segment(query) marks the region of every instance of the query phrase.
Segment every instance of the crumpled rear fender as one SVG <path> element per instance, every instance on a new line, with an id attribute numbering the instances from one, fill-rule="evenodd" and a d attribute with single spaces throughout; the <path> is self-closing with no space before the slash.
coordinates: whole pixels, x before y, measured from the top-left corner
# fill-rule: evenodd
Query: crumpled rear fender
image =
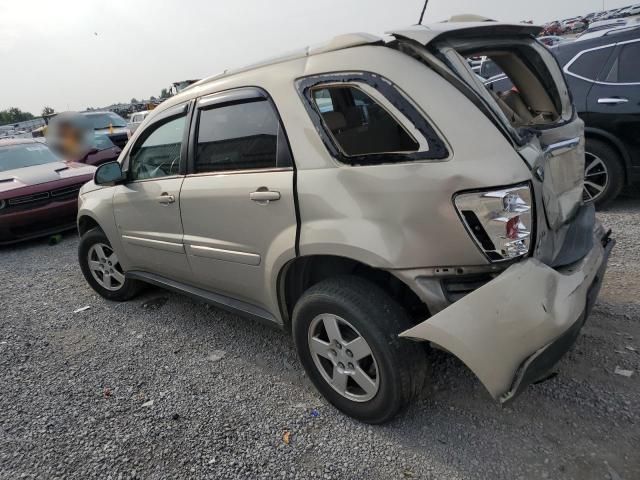
<path id="1" fill-rule="evenodd" d="M 604 249 L 598 238 L 591 251 L 580 261 L 562 269 L 556 270 L 532 258 L 511 266 L 496 278 L 430 318 L 414 327 L 401 333 L 400 336 L 434 343 L 455 355 L 471 369 L 495 399 L 508 396 L 519 368 L 527 358 L 559 337 L 581 318 L 586 309 L 588 292 L 605 260 Z"/>

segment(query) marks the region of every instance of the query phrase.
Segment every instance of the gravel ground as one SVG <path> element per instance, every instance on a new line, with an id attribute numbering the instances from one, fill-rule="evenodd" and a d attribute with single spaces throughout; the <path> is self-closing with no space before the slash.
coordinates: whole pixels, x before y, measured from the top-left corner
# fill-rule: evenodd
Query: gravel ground
<path id="1" fill-rule="evenodd" d="M 70 233 L 55 247 L 42 240 L 0 250 L 0 479 L 33 478 L 338 478 L 342 479 L 449 478 L 554 478 L 630 480 L 640 478 L 640 214 L 640 198 L 625 198 L 599 217 L 614 230 L 617 242 L 599 302 L 576 345 L 559 366 L 559 377 L 529 388 L 511 407 L 502 409 L 494 403 L 473 375 L 459 362 L 445 353 L 433 353 L 434 388 L 392 423 L 374 427 L 358 423 L 337 412 L 316 393 L 298 363 L 291 340 L 280 332 L 177 295 L 152 288 L 130 303 L 118 304 L 102 300 L 87 286 L 76 263 L 77 239 Z M 630 378 L 614 374 L 616 367 L 635 371 Z M 74 314 L 75 309 L 88 305 L 90 309 Z M 289 431 L 289 444 L 282 440 Z"/>

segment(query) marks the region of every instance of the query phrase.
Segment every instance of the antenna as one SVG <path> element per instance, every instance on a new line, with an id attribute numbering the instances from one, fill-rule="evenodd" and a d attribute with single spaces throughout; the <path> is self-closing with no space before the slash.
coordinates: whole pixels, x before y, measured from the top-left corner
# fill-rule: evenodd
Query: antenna
<path id="1" fill-rule="evenodd" d="M 424 4 L 420 17 L 418 24 L 422 24 L 422 23 L 427 6 L 429 0 L 425 0 Z"/>

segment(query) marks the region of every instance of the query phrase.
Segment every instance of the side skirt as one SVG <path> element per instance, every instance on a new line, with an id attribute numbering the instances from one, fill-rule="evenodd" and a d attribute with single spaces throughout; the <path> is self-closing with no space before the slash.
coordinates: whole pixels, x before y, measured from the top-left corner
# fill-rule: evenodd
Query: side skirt
<path id="1" fill-rule="evenodd" d="M 283 325 L 268 311 L 254 305 L 232 298 L 173 280 L 164 277 L 159 275 L 141 271 L 130 271 L 126 273 L 126 277 L 136 280 L 142 281 L 165 289 L 186 295 L 213 305 L 229 312 L 254 320 L 258 321 L 272 327 L 282 329 Z"/>

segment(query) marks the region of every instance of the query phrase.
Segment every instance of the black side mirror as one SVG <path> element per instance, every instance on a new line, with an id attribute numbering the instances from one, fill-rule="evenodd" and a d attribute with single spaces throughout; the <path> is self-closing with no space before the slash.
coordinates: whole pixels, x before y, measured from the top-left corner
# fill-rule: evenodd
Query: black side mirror
<path id="1" fill-rule="evenodd" d="M 122 170 L 121 166 L 118 162 L 114 161 L 105 163 L 99 166 L 95 172 L 94 177 L 94 183 L 97 185 L 113 185 L 122 182 L 126 180 L 126 176 Z"/>

